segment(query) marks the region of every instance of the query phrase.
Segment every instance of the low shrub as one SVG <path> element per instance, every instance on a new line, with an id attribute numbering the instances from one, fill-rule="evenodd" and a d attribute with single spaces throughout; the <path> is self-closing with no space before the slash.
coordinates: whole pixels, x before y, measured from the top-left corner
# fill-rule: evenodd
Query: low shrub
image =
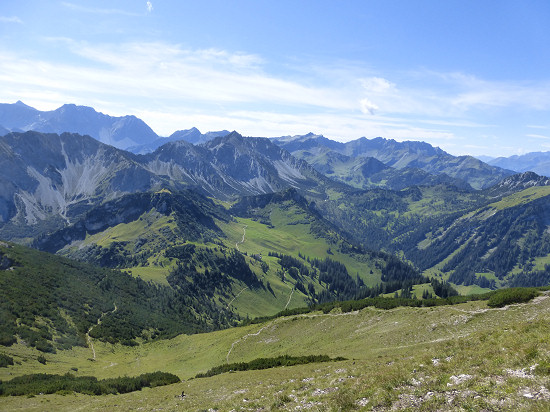
<path id="1" fill-rule="evenodd" d="M 538 295 L 537 289 L 533 288 L 511 288 L 507 289 L 503 289 L 495 291 L 489 299 L 487 305 L 491 307 L 502 307 L 510 304 L 517 303 L 524 303 L 529 301 Z"/>
<path id="2" fill-rule="evenodd" d="M 200 373 L 196 375 L 196 378 L 208 377 L 231 371 L 259 370 L 283 366 L 290 366 L 311 363 L 337 361 L 345 360 L 347 359 L 342 357 L 332 358 L 326 355 L 292 356 L 287 355 L 271 358 L 260 358 L 247 362 L 243 362 L 220 365 L 215 367 L 204 373 Z"/>
<path id="3" fill-rule="evenodd" d="M 0 367 L 6 367 L 10 365 L 14 365 L 14 363 L 13 358 L 9 356 L 4 354 L 0 354 Z"/>
<path id="4" fill-rule="evenodd" d="M 144 387 L 153 387 L 166 385 L 176 383 L 180 381 L 179 377 L 173 374 L 158 371 L 156 372 L 143 374 L 136 377 L 123 377 L 100 380 L 91 376 L 76 377 L 69 373 L 64 375 L 42 374 L 34 374 L 17 377 L 9 381 L 0 382 L 0 395 L 5 396 L 15 396 L 58 393 L 77 392 L 90 395 L 115 394 L 127 393 L 140 390 Z"/>

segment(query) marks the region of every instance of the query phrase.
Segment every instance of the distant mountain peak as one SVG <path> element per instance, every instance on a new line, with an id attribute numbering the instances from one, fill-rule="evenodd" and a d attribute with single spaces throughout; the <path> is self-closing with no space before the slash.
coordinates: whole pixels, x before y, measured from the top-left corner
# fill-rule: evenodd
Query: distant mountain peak
<path id="1" fill-rule="evenodd" d="M 520 155 L 515 155 L 508 157 L 500 157 L 493 159 L 488 162 L 491 165 L 509 169 L 519 172 L 532 171 L 539 175 L 550 176 L 550 151 L 548 152 L 533 152 Z"/>
<path id="2" fill-rule="evenodd" d="M 235 137 L 239 138 L 243 138 L 243 136 L 239 133 L 237 131 L 233 130 L 233 131 L 229 133 L 226 137 L 229 138 Z"/>
<path id="3" fill-rule="evenodd" d="M 20 100 L 18 100 L 14 105 L 22 107 L 34 109 L 34 108 L 26 104 Z"/>
<path id="4" fill-rule="evenodd" d="M 14 104 L 0 104 L 0 125 L 12 131 L 35 131 L 45 133 L 53 133 L 60 134 L 66 132 L 88 135 L 104 143 L 123 149 L 150 143 L 158 139 L 158 135 L 144 122 L 135 116 L 131 115 L 115 117 L 98 112 L 92 107 L 77 105 L 73 103 L 67 103 L 54 110 L 48 111 L 39 111 L 19 101 Z"/>

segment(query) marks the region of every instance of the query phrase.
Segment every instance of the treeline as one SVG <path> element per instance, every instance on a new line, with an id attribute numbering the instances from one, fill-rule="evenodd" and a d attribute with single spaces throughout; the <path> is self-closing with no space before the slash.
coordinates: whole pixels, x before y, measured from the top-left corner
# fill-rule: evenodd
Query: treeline
<path id="1" fill-rule="evenodd" d="M 0 396 L 15 396 L 60 393 L 76 392 L 89 395 L 122 394 L 140 390 L 145 387 L 154 387 L 167 385 L 180 382 L 180 378 L 174 374 L 158 371 L 156 372 L 143 374 L 136 377 L 123 377 L 98 380 L 96 377 L 88 376 L 77 377 L 69 373 L 64 375 L 44 374 L 37 374 L 25 375 L 14 378 L 8 381 L 0 381 Z"/>
<path id="2" fill-rule="evenodd" d="M 181 246 L 171 247 L 165 251 L 166 257 L 178 259 L 176 267 L 170 271 L 167 280 L 172 287 L 178 288 L 181 293 L 198 298 L 206 296 L 211 298 L 217 290 L 221 294 L 227 293 L 230 289 L 234 279 L 242 281 L 250 288 L 263 287 L 262 283 L 250 268 L 242 254 L 235 250 L 227 251 L 223 248 L 217 248 L 197 247 L 191 243 Z"/>
<path id="3" fill-rule="evenodd" d="M 296 279 L 300 276 L 305 277 L 309 277 L 313 278 L 316 276 L 316 272 L 309 269 L 301 260 L 288 255 L 281 254 L 276 252 L 272 252 L 268 252 L 268 256 L 277 257 L 282 268 L 288 271 L 291 276 Z M 301 256 L 300 252 L 299 254 L 300 258 Z M 309 262 L 309 259 L 306 260 Z"/>
<path id="4" fill-rule="evenodd" d="M 12 365 L 14 365 L 14 361 L 13 358 L 8 355 L 7 355 L 0 353 L 0 367 L 6 367 Z"/>
<path id="5" fill-rule="evenodd" d="M 215 223 L 214 218 L 224 221 L 229 221 L 230 217 L 223 207 L 214 204 L 211 200 L 192 190 L 184 190 L 172 193 L 165 191 L 132 193 L 99 205 L 86 212 L 81 219 L 74 224 L 56 232 L 38 237 L 33 243 L 33 247 L 52 253 L 57 252 L 65 246 L 68 239 L 72 241 L 85 239 L 87 235 L 92 235 L 122 223 L 129 223 L 140 219 L 142 215 L 153 210 L 166 216 L 173 215 L 176 224 L 173 228 L 166 227 L 161 229 L 163 235 L 168 241 L 185 240 L 206 242 L 219 236 L 222 232 Z M 161 247 L 154 242 L 138 242 L 130 246 L 123 242 L 114 242 L 106 248 L 96 246 L 72 252 L 71 257 L 104 267 L 118 268 L 134 266 L 144 262 Z M 153 248 L 145 243 L 154 243 Z"/>
<path id="6" fill-rule="evenodd" d="M 520 205 L 500 211 L 483 222 L 469 228 L 459 227 L 455 230 L 461 230 L 464 244 L 475 230 L 476 238 L 475 242 L 469 242 L 442 268 L 444 272 L 452 272 L 449 281 L 458 284 L 470 285 L 474 284 L 484 287 L 496 287 L 495 282 L 488 280 L 482 276 L 476 276 L 476 273 L 491 272 L 500 280 L 511 286 L 533 286 L 540 285 L 546 277 L 539 273 L 532 273 L 533 262 L 536 257 L 542 257 L 550 254 L 550 234 L 546 232 L 547 226 L 545 219 L 545 197 L 531 202 L 527 205 Z M 524 276 L 514 276 L 510 282 L 506 279 L 509 274 L 516 266 L 523 269 Z M 442 242 L 456 245 L 456 239 L 452 233 L 445 236 Z"/>
<path id="7" fill-rule="evenodd" d="M 523 271 L 513 276 L 508 282 L 510 287 L 529 287 L 527 286 L 536 287 L 550 285 L 550 264 L 546 264 L 543 270 L 532 271 L 530 272 Z"/>
<path id="8" fill-rule="evenodd" d="M 402 292 L 398 297 L 408 299 L 416 299 L 412 289 L 416 285 L 430 283 L 436 296 L 442 298 L 446 298 L 458 295 L 458 292 L 447 282 L 429 278 L 419 274 L 417 270 L 410 265 L 403 262 L 394 256 L 380 253 L 380 255 L 386 258 L 386 265 L 381 267 L 382 275 L 382 283 L 372 287 L 362 286 L 353 298 L 355 300 L 367 298 L 375 298 L 384 294 Z M 434 296 L 425 294 L 422 298 L 430 298 Z"/>
<path id="9" fill-rule="evenodd" d="M 14 245 L 4 251 L 14 263 L 14 270 L 2 271 L 0 278 L 0 345 L 10 345 L 16 342 L 18 336 L 30 346 L 44 352 L 54 352 L 60 349 L 68 349 L 76 345 L 87 346 L 85 335 L 92 326 L 90 335 L 103 341 L 136 344 L 135 338 L 150 339 L 171 337 L 181 333 L 193 333 L 213 330 L 236 323 L 238 317 L 230 313 L 222 313 L 210 300 L 197 302 L 192 297 L 181 294 L 169 287 L 152 284 L 119 271 L 101 268 L 63 258 L 20 246 Z M 98 318 L 102 318 L 101 324 L 97 325 Z"/>
<path id="10" fill-rule="evenodd" d="M 299 253 L 300 259 L 290 256 L 270 251 L 269 256 L 277 257 L 282 268 L 296 280 L 296 288 L 308 296 L 312 304 L 365 298 L 370 297 L 374 298 L 382 294 L 392 293 L 401 290 L 401 297 L 408 298 L 413 297 L 412 290 L 414 285 L 426 283 L 431 283 L 436 295 L 442 298 L 459 294 L 449 283 L 428 278 L 419 274 L 416 269 L 394 256 L 381 252 L 370 252 L 371 258 L 380 260 L 376 265 L 381 269 L 383 282 L 373 287 L 367 287 L 359 276 L 352 277 L 344 264 L 328 257 L 324 259 L 304 257 Z M 316 278 L 327 286 L 316 295 L 313 285 L 309 283 L 307 289 L 304 283 L 306 276 L 310 279 Z M 309 269 L 305 262 L 309 263 Z"/>
<path id="11" fill-rule="evenodd" d="M 348 360 L 342 357 L 332 358 L 326 355 L 318 355 L 296 356 L 284 355 L 279 357 L 267 358 L 260 358 L 247 362 L 224 364 L 213 368 L 204 373 L 200 373 L 195 376 L 195 378 L 200 378 L 209 377 L 223 373 L 230 372 L 252 370 L 259 370 L 285 366 L 291 366 L 312 363 L 316 363 Z"/>
<path id="12" fill-rule="evenodd" d="M 297 258 L 275 252 L 270 252 L 269 256 L 277 257 L 282 268 L 291 276 L 296 280 L 295 287 L 306 295 L 309 295 L 310 303 L 331 301 L 337 299 L 342 300 L 354 296 L 363 284 L 360 278 L 355 279 L 350 276 L 345 265 L 328 257 L 322 259 L 305 257 L 299 253 L 301 260 Z M 319 283 L 325 283 L 327 287 L 317 294 L 311 280 L 318 278 Z M 307 288 L 303 282 L 309 282 Z M 309 269 L 305 262 L 309 264 Z"/>

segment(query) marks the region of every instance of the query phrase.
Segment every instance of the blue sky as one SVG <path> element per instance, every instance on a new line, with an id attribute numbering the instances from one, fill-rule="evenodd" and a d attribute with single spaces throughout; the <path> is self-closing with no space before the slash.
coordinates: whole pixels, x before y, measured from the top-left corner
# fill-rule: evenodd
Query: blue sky
<path id="1" fill-rule="evenodd" d="M 148 123 L 158 134 L 166 136 L 179 129 L 198 127 L 202 132 L 225 129 L 236 130 L 245 135 L 273 137 L 314 132 L 340 141 L 379 136 L 401 140 L 422 140 L 456 155 L 465 154 L 500 156 L 550 150 L 550 1 L 437 0 L 287 1 L 155 1 L 49 1 L 23 0 L 0 2 L 0 102 L 12 103 L 18 100 L 42 110 L 52 110 L 67 102 L 90 106 L 109 115 L 134 114 Z"/>

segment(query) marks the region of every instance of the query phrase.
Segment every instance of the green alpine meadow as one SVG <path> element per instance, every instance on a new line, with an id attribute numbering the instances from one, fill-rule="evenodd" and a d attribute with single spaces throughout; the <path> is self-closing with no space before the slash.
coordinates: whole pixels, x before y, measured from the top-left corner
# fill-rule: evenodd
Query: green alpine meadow
<path id="1" fill-rule="evenodd" d="M 483 412 L 550 411 L 550 2 L 544 0 L 483 2 L 460 0 L 385 1 L 381 0 L 177 1 L 0 1 L 0 411 L 354 412 L 426 411 Z"/>
<path id="2" fill-rule="evenodd" d="M 66 154 L 39 179 L 14 163 L 5 171 L 25 178 L 13 186 L 11 205 L 0 228 L 4 240 L 0 244 L 0 404 L 4 410 L 84 409 L 89 410 L 297 410 L 544 410 L 548 400 L 550 280 L 549 179 L 531 172 L 509 175 L 492 184 L 492 172 L 483 188 L 436 177 L 403 187 L 350 185 L 299 159 L 267 138 L 246 138 L 234 132 L 200 144 L 170 143 L 145 156 L 109 147 L 79 134 L 54 135 L 29 132 L 6 134 L 4 149 L 40 170 L 46 159 L 22 156 L 31 150 L 25 140 L 60 148 Z M 74 156 L 89 167 L 76 170 L 67 148 L 74 145 Z M 94 176 L 100 157 L 112 152 L 101 173 Z M 33 203 L 18 202 L 34 188 Z M 206 166 L 219 173 L 202 178 Z M 85 146 L 92 158 L 83 161 Z"/>

